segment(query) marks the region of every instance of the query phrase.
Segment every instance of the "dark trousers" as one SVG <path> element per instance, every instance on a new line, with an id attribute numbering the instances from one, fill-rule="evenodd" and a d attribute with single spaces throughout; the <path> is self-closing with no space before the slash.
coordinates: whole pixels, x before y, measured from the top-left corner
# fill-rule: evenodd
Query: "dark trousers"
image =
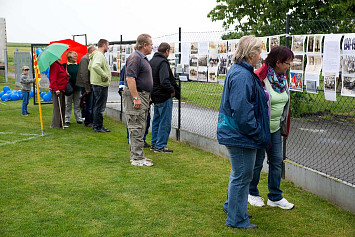
<path id="1" fill-rule="evenodd" d="M 99 86 L 97 85 L 93 85 L 93 96 L 94 100 L 93 107 L 93 129 L 96 130 L 102 129 L 103 125 L 103 112 L 105 111 L 107 99 L 108 97 L 108 87 Z"/>
<path id="2" fill-rule="evenodd" d="M 83 117 L 85 118 L 85 122 L 84 120 L 85 125 L 87 125 L 91 123 L 93 123 L 93 89 L 88 95 L 83 87 L 82 89 L 82 93 L 84 97 L 83 100 L 84 98 L 85 103 L 82 116 Z"/>

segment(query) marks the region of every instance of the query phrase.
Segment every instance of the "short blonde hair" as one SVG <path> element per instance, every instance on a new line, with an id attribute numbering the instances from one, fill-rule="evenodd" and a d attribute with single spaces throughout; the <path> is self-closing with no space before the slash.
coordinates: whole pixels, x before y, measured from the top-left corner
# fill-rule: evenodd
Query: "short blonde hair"
<path id="1" fill-rule="evenodd" d="M 149 44 L 149 39 L 151 39 L 151 36 L 148 34 L 142 34 L 140 35 L 139 35 L 136 42 L 135 49 L 139 50 L 143 48 L 144 46 L 144 44 Z"/>
<path id="2" fill-rule="evenodd" d="M 256 55 L 261 53 L 263 45 L 261 40 L 252 35 L 247 35 L 249 36 L 243 36 L 239 41 L 238 46 L 232 58 L 234 63 L 240 63 L 244 60 L 248 62 L 249 61 Z"/>

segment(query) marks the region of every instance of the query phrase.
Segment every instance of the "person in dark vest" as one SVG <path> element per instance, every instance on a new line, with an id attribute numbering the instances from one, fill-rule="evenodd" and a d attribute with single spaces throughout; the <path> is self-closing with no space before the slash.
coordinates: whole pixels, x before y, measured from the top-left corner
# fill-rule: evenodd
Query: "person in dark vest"
<path id="1" fill-rule="evenodd" d="M 159 45 L 158 50 L 150 61 L 150 64 L 152 68 L 153 82 L 153 89 L 151 95 L 152 102 L 154 103 L 154 115 L 152 125 L 152 129 L 151 150 L 157 153 L 170 153 L 174 151 L 167 148 L 168 139 L 171 130 L 171 126 L 173 102 L 172 98 L 175 97 L 180 100 L 180 87 L 176 84 L 175 79 L 170 67 L 168 59 L 170 47 L 170 44 L 164 42 Z"/>
<path id="2" fill-rule="evenodd" d="M 89 56 L 92 52 L 96 50 L 96 46 L 89 46 L 87 50 L 87 54 L 81 58 L 79 65 L 79 68 L 77 76 L 76 85 L 82 88 L 82 97 L 84 97 L 85 104 L 84 107 L 83 116 L 84 114 L 85 119 L 84 123 L 86 127 L 92 127 L 93 123 L 93 98 L 92 87 L 90 81 L 90 72 L 88 68 L 89 62 L 90 61 Z"/>

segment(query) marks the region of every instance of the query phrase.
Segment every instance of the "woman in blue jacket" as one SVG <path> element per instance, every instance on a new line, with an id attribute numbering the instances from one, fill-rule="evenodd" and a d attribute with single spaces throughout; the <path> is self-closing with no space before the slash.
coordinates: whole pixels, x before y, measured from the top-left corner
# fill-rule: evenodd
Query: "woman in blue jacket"
<path id="1" fill-rule="evenodd" d="M 248 229 L 257 228 L 255 224 L 250 224 L 247 209 L 249 186 L 253 176 L 253 169 L 257 155 L 265 155 L 257 150 L 264 150 L 270 143 L 270 133 L 267 100 L 266 95 L 259 79 L 253 71 L 260 58 L 262 43 L 259 39 L 253 36 L 245 36 L 240 39 L 236 52 L 233 57 L 234 63 L 228 72 L 226 78 L 219 113 L 217 131 L 217 136 L 219 143 L 226 146 L 229 153 L 231 168 L 227 199 L 224 205 L 223 209 L 227 214 L 226 225 L 235 228 L 244 228 Z"/>

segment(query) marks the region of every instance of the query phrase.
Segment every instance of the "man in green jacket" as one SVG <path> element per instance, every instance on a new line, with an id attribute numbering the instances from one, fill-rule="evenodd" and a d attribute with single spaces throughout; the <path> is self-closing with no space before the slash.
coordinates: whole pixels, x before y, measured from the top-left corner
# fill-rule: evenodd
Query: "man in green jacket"
<path id="1" fill-rule="evenodd" d="M 108 95 L 108 88 L 110 84 L 111 80 L 111 72 L 107 61 L 104 55 L 108 50 L 109 45 L 108 41 L 104 39 L 100 39 L 98 43 L 98 49 L 92 53 L 89 57 L 90 57 L 90 62 L 88 67 L 90 71 L 90 81 L 92 85 L 93 91 L 94 100 L 93 111 L 93 128 L 95 132 L 109 132 L 111 131 L 103 126 L 103 113 L 105 109 Z"/>

